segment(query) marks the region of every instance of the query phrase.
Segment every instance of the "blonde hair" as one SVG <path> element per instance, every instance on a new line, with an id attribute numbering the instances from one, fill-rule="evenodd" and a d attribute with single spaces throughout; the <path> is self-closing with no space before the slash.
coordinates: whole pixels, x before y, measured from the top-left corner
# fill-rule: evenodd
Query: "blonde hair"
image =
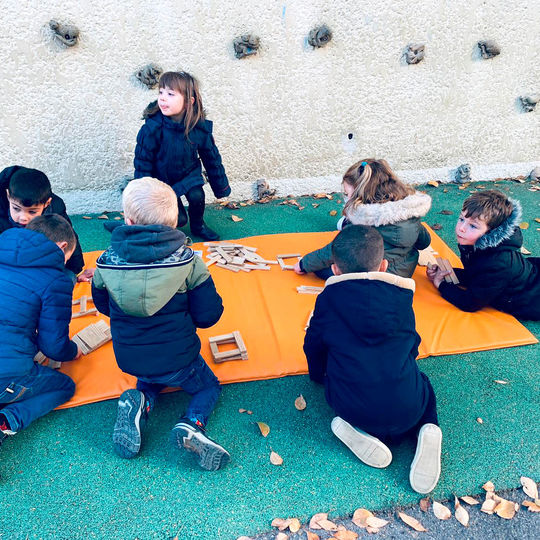
<path id="1" fill-rule="evenodd" d="M 395 174 L 391 169 L 388 163 L 382 159 L 378 160 L 369 158 L 358 162 L 351 166 L 346 172 L 343 178 L 343 182 L 348 184 L 354 188 L 353 193 L 347 202 L 344 207 L 343 213 L 345 216 L 350 208 L 360 204 L 370 204 L 401 200 L 414 193 L 414 188 L 403 183 Z"/>
<path id="2" fill-rule="evenodd" d="M 129 182 L 123 193 L 122 199 L 124 214 L 125 218 L 129 218 L 134 224 L 142 225 L 159 224 L 168 226 L 174 228 L 177 226 L 178 214 L 178 207 L 177 196 L 171 187 L 157 179 L 149 177 L 143 177 Z"/>

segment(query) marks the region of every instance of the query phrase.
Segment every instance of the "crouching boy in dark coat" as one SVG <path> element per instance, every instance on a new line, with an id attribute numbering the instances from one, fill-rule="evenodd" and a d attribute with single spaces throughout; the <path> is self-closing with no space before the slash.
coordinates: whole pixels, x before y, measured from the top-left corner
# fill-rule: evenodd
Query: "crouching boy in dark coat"
<path id="1" fill-rule="evenodd" d="M 126 390 L 119 399 L 117 418 L 113 433 L 114 450 L 125 459 L 135 457 L 141 448 L 141 431 L 160 391 L 167 387 L 180 387 L 193 396 L 186 411 L 172 430 L 173 443 L 196 454 L 202 467 L 208 470 L 218 470 L 231 459 L 226 450 L 206 435 L 205 426 L 221 391 L 218 380 L 200 355 L 200 341 L 196 333 L 196 327 L 206 328 L 216 324 L 223 311 L 222 302 L 204 262 L 185 243 L 185 234 L 175 228 L 178 214 L 177 199 L 171 187 L 156 179 L 146 177 L 131 181 L 123 192 L 123 205 L 126 225 L 118 227 L 112 232 L 111 247 L 99 257 L 92 285 L 92 295 L 97 309 L 110 317 L 113 346 L 118 365 L 125 372 L 137 377 L 137 389 Z"/>
<path id="2" fill-rule="evenodd" d="M 396 444 L 409 435 L 418 436 L 416 455 L 411 466 L 410 481 L 414 490 L 420 493 L 428 493 L 434 489 L 439 479 L 442 434 L 438 424 L 434 391 L 428 379 L 418 368 L 416 361 L 420 339 L 415 329 L 415 320 L 412 304 L 415 282 L 411 279 L 386 273 L 387 261 L 383 259 L 384 249 L 382 236 L 373 228 L 360 225 L 350 225 L 338 234 L 332 245 L 334 276 L 328 279 L 324 289 L 317 299 L 314 313 L 305 337 L 304 347 L 311 379 L 324 385 L 327 401 L 337 415 L 331 422 L 332 431 L 361 461 L 373 467 L 384 468 L 390 464 L 393 456 L 386 444 Z"/>

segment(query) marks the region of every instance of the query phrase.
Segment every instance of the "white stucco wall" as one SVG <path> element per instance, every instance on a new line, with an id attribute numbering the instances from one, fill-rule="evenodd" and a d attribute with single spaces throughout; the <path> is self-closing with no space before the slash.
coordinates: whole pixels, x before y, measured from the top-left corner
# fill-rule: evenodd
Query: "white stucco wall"
<path id="1" fill-rule="evenodd" d="M 339 189 L 340 176 L 354 161 L 367 156 L 384 157 L 407 181 L 446 180 L 460 163 L 471 163 L 473 178 L 480 180 L 527 173 L 540 163 L 540 104 L 533 113 L 521 113 L 515 101 L 521 95 L 540 92 L 540 0 L 423 0 L 413 3 L 407 0 L 298 0 L 290 2 L 269 0 L 114 0 L 0 0 L 2 16 L 0 82 L 0 168 L 16 163 L 41 169 L 51 178 L 54 190 L 64 196 L 71 212 L 118 208 L 120 186 L 132 173 L 133 153 L 142 110 L 158 93 L 135 85 L 130 78 L 137 68 L 154 61 L 166 70 L 185 69 L 200 78 L 203 98 L 236 198 L 250 198 L 255 180 L 265 177 L 282 195 Z M 51 18 L 76 24 L 82 33 L 78 46 L 60 51 L 51 45 L 43 29 Z M 262 38 L 259 55 L 238 61 L 233 55 L 232 38 L 250 32 Z M 305 43 L 309 29 L 324 22 L 333 30 L 333 39 L 327 47 L 315 50 Z M 426 43 L 426 59 L 418 65 L 405 65 L 399 58 L 409 42 Z M 480 39 L 494 39 L 502 49 L 501 55 L 490 60 L 477 59 L 475 44 Z"/>

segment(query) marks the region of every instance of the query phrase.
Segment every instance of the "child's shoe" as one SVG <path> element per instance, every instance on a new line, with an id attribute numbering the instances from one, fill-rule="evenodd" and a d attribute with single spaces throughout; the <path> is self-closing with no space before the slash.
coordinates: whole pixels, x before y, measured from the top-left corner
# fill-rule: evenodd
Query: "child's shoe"
<path id="1" fill-rule="evenodd" d="M 11 428 L 7 422 L 3 414 L 0 414 L 0 445 L 2 444 L 5 439 L 9 436 L 15 435 L 17 432 L 11 430 Z"/>
<path id="2" fill-rule="evenodd" d="M 117 418 L 113 432 L 113 443 L 114 449 L 118 455 L 124 458 L 134 458 L 138 453 L 141 446 L 141 425 L 145 424 L 148 413 L 148 409 L 144 393 L 135 389 L 131 389 L 123 392 L 118 401 L 118 409 Z"/>
<path id="3" fill-rule="evenodd" d="M 440 476 L 441 468 L 441 457 L 442 431 L 436 424 L 424 424 L 419 432 L 416 452 L 410 470 L 410 483 L 412 487 L 417 493 L 426 494 L 432 491 L 436 486 Z"/>
<path id="4" fill-rule="evenodd" d="M 198 455 L 199 465 L 204 469 L 213 471 L 224 467 L 230 460 L 230 455 L 225 449 L 207 436 L 203 426 L 200 422 L 194 422 L 184 417 L 175 426 L 172 431 L 172 441 L 181 449 L 183 448 Z"/>
<path id="5" fill-rule="evenodd" d="M 380 440 L 354 427 L 340 417 L 335 417 L 331 423 L 331 429 L 335 436 L 339 439 L 363 462 L 371 467 L 380 468 L 385 468 L 392 462 L 392 454 L 389 448 Z"/>
<path id="6" fill-rule="evenodd" d="M 220 239 L 219 235 L 211 229 L 203 222 L 201 226 L 191 226 L 191 232 L 195 235 L 201 238 L 206 241 L 216 241 Z"/>

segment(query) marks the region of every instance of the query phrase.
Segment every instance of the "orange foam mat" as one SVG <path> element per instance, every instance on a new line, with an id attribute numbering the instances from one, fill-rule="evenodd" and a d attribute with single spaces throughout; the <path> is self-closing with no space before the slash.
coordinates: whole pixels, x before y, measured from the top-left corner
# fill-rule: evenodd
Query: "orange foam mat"
<path id="1" fill-rule="evenodd" d="M 223 299 L 225 310 L 221 320 L 212 328 L 198 331 L 202 344 L 202 354 L 222 383 L 229 383 L 276 378 L 291 375 L 307 373 L 307 365 L 302 348 L 305 333 L 304 328 L 315 303 L 316 295 L 298 293 L 296 287 L 300 285 L 322 286 L 323 282 L 312 275 L 300 276 L 275 264 L 269 271 L 258 270 L 236 273 L 211 265 L 210 270 L 217 288 Z M 419 266 L 414 275 L 417 286 L 414 301 L 417 329 L 422 338 L 419 356 L 454 354 L 536 343 L 537 339 L 513 317 L 489 308 L 476 313 L 464 313 L 442 299 L 425 276 L 425 268 Z M 96 351 L 74 362 L 65 363 L 60 369 L 76 381 L 76 394 L 61 409 L 118 397 L 125 389 L 134 387 L 136 379 L 118 370 L 111 342 Z M 327 243 L 335 236 L 336 232 L 279 234 L 245 238 L 231 241 L 258 248 L 257 252 L 266 259 L 275 259 L 277 254 L 292 253 L 305 254 Z M 249 359 L 216 364 L 212 362 L 208 341 L 209 337 L 229 333 L 235 330 L 240 331 L 248 351 Z M 440 255 L 449 259 L 453 265 L 459 265 L 459 259 L 434 232 L 430 230 L 432 237 L 432 246 Z M 72 335 L 88 325 L 104 317 L 89 315 L 72 320 L 70 329 Z M 90 294 L 90 285 L 81 283 L 75 286 L 74 298 Z M 87 266 L 92 267 L 101 251 L 84 254 Z M 202 244 L 196 244 L 193 249 L 198 249 L 207 250 Z"/>

